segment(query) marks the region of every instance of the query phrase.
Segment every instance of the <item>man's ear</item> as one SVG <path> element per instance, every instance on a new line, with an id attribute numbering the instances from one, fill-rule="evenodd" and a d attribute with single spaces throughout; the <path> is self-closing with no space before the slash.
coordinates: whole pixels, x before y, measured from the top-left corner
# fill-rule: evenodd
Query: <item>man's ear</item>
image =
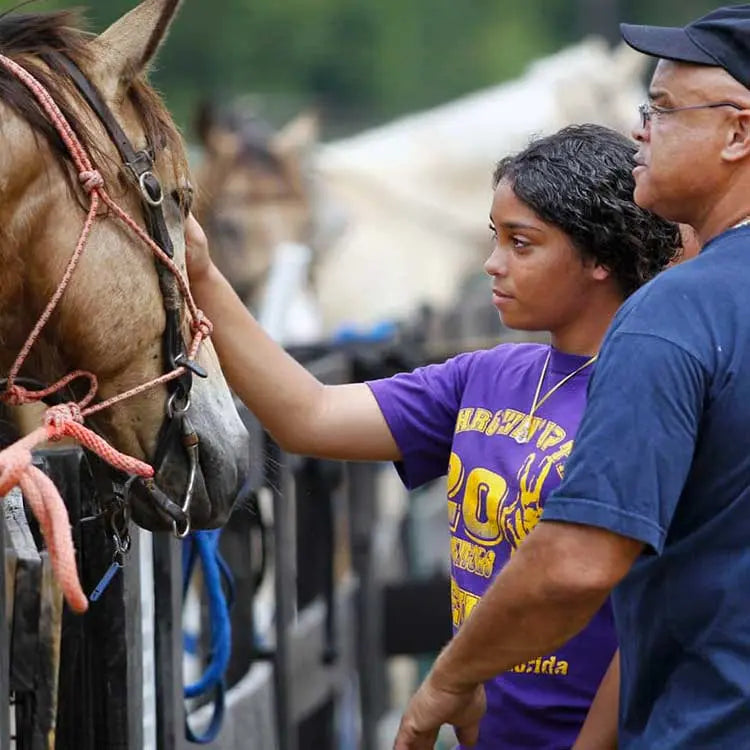
<path id="1" fill-rule="evenodd" d="M 721 155 L 725 161 L 736 162 L 746 158 L 750 155 L 750 109 L 747 109 L 733 113 L 732 122 L 731 126 L 727 134 L 725 146 L 722 150 Z"/>
<path id="2" fill-rule="evenodd" d="M 180 6 L 182 0 L 145 0 L 139 5 L 116 21 L 106 30 L 89 42 L 89 51 L 94 64 L 89 73 L 103 95 L 108 101 L 119 101 L 123 99 L 133 81 L 146 70 L 166 36 L 171 22 Z"/>

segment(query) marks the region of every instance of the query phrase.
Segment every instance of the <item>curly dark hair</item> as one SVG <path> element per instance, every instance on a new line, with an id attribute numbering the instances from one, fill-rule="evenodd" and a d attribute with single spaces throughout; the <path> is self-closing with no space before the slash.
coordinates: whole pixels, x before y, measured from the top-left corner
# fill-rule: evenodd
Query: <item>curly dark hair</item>
<path id="1" fill-rule="evenodd" d="M 497 164 L 493 177 L 494 189 L 503 179 L 509 183 L 517 197 L 535 211 L 539 217 L 564 231 L 585 259 L 591 259 L 610 270 L 626 298 L 679 255 L 681 244 L 679 227 L 636 205 L 633 199 L 635 184 L 632 171 L 636 145 L 620 133 L 599 125 L 585 124 L 566 127 L 554 134 L 534 140 L 520 153 L 506 157 Z"/>

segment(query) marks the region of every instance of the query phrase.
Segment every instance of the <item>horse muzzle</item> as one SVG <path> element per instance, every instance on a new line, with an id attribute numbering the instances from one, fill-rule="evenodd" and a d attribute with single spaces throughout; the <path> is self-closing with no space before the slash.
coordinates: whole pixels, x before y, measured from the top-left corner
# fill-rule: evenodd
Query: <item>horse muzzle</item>
<path id="1" fill-rule="evenodd" d="M 226 522 L 249 467 L 249 458 L 242 459 L 242 455 L 229 457 L 206 440 L 202 440 L 189 418 L 185 415 L 176 426 L 170 428 L 171 436 L 161 454 L 154 479 L 131 478 L 126 485 L 126 498 L 130 505 L 133 519 L 139 525 L 151 531 L 170 531 L 179 537 L 185 537 L 190 530 L 217 528 Z"/>

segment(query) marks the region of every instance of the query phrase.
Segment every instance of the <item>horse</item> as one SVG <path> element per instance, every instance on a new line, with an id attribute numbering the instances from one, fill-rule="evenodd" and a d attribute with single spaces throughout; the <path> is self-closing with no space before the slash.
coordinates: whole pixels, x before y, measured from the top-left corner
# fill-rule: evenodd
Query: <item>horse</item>
<path id="1" fill-rule="evenodd" d="M 195 211 L 209 238 L 213 258 L 248 307 L 267 323 L 268 296 L 278 292 L 268 284 L 275 265 L 284 262 L 284 255 L 298 259 L 296 287 L 284 301 L 285 310 L 279 338 L 315 338 L 319 332 L 314 304 L 309 293 L 311 279 L 328 239 L 324 235 L 325 208 L 321 191 L 314 189 L 310 161 L 318 140 L 318 118 L 312 111 L 303 111 L 276 131 L 247 100 L 239 98 L 226 105 L 204 103 L 198 110 L 197 131 L 202 155 L 195 171 L 198 188 Z"/>
<path id="2" fill-rule="evenodd" d="M 68 411 L 51 408 L 45 427 L 52 435 L 62 422 L 72 428 L 63 434 L 83 435 L 82 418 L 109 444 L 102 452 L 110 457 L 112 447 L 136 464 L 152 471 L 153 479 L 127 478 L 121 467 L 106 474 L 122 489 L 133 519 L 147 530 L 171 529 L 181 536 L 190 528 L 211 528 L 223 524 L 248 470 L 249 441 L 209 340 L 210 325 L 195 306 L 183 272 L 185 257 L 183 222 L 190 208 L 192 190 L 184 145 L 166 108 L 146 80 L 148 69 L 180 5 L 180 0 L 145 0 L 96 37 L 86 32 L 75 12 L 33 13 L 6 12 L 0 16 L 0 277 L 0 373 L 0 390 L 5 403 L 68 398 Z"/>

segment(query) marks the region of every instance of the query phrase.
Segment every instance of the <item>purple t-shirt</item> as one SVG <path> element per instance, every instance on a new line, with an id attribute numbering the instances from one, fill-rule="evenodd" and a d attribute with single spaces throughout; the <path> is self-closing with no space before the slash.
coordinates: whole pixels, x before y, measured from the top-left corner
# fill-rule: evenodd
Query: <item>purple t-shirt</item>
<path id="1" fill-rule="evenodd" d="M 504 344 L 489 350 L 458 355 L 444 363 L 421 368 L 409 373 L 369 383 L 404 458 L 396 466 L 406 486 L 411 489 L 447 474 L 448 517 L 451 530 L 451 575 L 453 627 L 457 631 L 494 578 L 538 521 L 546 497 L 560 483 L 586 401 L 586 387 L 592 367 L 588 366 L 558 389 L 537 409 L 526 444 L 516 441 L 523 418 L 528 415 L 549 348 L 538 344 Z M 519 665 L 486 684 L 487 706 L 476 750 L 516 750 L 523 747 L 538 750 L 569 750 L 576 738 L 600 682 L 617 646 L 611 609 L 608 601 L 581 633 L 554 653 Z M 587 358 L 552 349 L 539 400 L 560 380 L 586 362 Z"/>

